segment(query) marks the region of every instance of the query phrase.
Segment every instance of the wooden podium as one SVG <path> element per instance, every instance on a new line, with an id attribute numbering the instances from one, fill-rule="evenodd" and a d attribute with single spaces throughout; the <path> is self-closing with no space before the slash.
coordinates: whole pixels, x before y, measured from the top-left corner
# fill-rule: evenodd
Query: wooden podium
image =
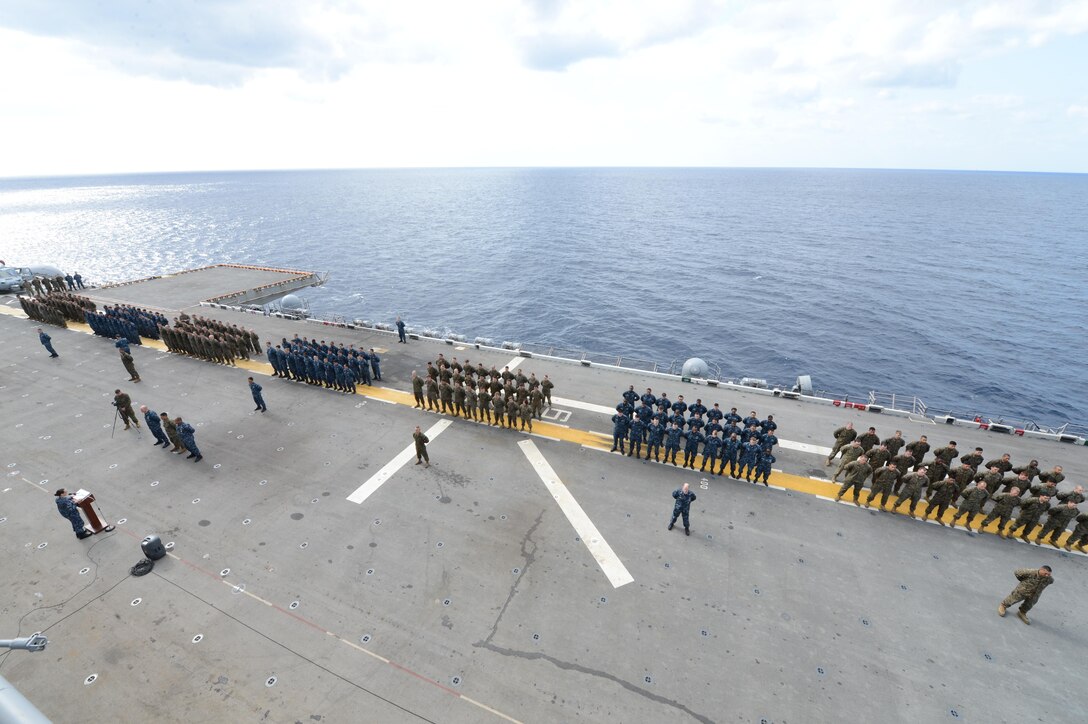
<path id="1" fill-rule="evenodd" d="M 108 532 L 114 530 L 114 526 L 106 524 L 92 505 L 95 500 L 95 496 L 88 491 L 80 489 L 73 496 L 73 500 L 87 521 L 87 526 L 92 533 L 96 534 L 104 531 Z"/>

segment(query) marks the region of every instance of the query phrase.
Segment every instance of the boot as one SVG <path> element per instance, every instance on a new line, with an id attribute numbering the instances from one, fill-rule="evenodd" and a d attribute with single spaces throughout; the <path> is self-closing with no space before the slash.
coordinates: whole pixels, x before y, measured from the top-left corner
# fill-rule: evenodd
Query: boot
<path id="1" fill-rule="evenodd" d="M 998 605 L 998 612 L 999 616 L 1004 617 L 1006 614 L 1007 609 L 1006 607 L 1003 603 Z"/>
<path id="2" fill-rule="evenodd" d="M 1018 618 L 1025 624 L 1030 625 L 1030 622 L 1022 609 L 1018 609 L 1017 614 Z"/>
<path id="3" fill-rule="evenodd" d="M 672 530 L 674 527 L 674 523 L 672 522 L 671 521 L 667 528 L 667 530 Z"/>
<path id="4" fill-rule="evenodd" d="M 689 528 L 685 527 L 685 534 L 686 536 L 690 536 L 690 532 Z"/>

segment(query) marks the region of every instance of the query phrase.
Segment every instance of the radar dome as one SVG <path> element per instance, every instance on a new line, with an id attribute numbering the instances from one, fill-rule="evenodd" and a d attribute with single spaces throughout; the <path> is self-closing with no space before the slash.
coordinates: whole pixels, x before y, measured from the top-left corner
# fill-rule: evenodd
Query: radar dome
<path id="1" fill-rule="evenodd" d="M 288 294 L 282 298 L 280 304 L 281 308 L 291 310 L 301 310 L 305 307 L 302 301 L 296 294 Z"/>
<path id="2" fill-rule="evenodd" d="M 50 277 L 50 278 L 58 276 L 64 276 L 64 273 L 59 270 L 56 266 L 50 265 L 31 265 L 30 268 L 33 273 L 38 276 Z"/>
<path id="3" fill-rule="evenodd" d="M 706 378 L 709 370 L 707 363 L 703 360 L 699 358 L 690 358 L 683 363 L 682 372 L 682 377 Z"/>

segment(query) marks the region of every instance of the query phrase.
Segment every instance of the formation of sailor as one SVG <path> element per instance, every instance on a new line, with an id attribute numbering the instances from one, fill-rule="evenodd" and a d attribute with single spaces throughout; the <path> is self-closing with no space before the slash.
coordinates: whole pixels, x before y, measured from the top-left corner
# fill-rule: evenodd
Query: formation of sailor
<path id="1" fill-rule="evenodd" d="M 372 347 L 368 352 L 351 345 L 296 337 L 289 342 L 285 337 L 278 346 L 268 342 L 265 352 L 275 376 L 321 386 L 352 394 L 357 394 L 357 385 L 363 384 L 373 386 L 373 381 L 381 380 L 381 362 L 379 354 Z"/>
<path id="2" fill-rule="evenodd" d="M 1083 486 L 1061 491 L 1058 486 L 1065 478 L 1061 465 L 1044 472 L 1035 460 L 1015 467 L 1008 453 L 984 462 L 983 448 L 978 447 L 962 456 L 955 440 L 932 451 L 932 457 L 926 459 L 932 448 L 925 435 L 906 443 L 900 430 L 882 442 L 873 427 L 859 437 L 851 423 L 834 430 L 835 447 L 826 464 L 830 465 L 837 457 L 840 462 L 832 481 L 844 474 L 845 480 L 835 500 L 852 488 L 854 505 L 861 505 L 859 495 L 867 481 L 872 488 L 863 504 L 868 508 L 879 497 L 879 507 L 885 511 L 891 494 L 897 495 L 892 510 L 907 502 L 910 517 L 917 517 L 916 507 L 924 499 L 923 520 L 933 516 L 943 526 L 945 512 L 954 506 L 955 512 L 949 524 L 954 527 L 962 519 L 966 530 L 972 533 L 975 517 L 983 516 L 980 529 L 997 520 L 997 533 L 1002 537 L 1018 536 L 1027 542 L 1035 534 L 1036 543 L 1083 551 L 1088 542 L 1088 514 L 1080 512 L 1078 505 L 1086 500 Z M 1062 545 L 1059 541 L 1071 522 L 1076 526 Z"/>
<path id="3" fill-rule="evenodd" d="M 773 452 L 779 441 L 776 434 L 778 426 L 771 414 L 762 420 L 754 410 L 743 418 L 735 407 L 726 412 L 716 402 L 708 409 L 699 398 L 689 405 L 680 394 L 674 402 L 664 392 L 656 396 L 650 387 L 641 396 L 632 385 L 623 394 L 611 419 L 613 426 L 613 445 L 610 451 L 641 458 L 644 444 L 646 451 L 645 459 L 662 462 L 660 449 L 664 448 L 664 462 L 677 465 L 676 456 L 683 451 L 682 466 L 693 470 L 701 455 L 700 471 L 723 475 L 728 467 L 730 477 L 767 484 L 776 459 Z"/>
<path id="4" fill-rule="evenodd" d="M 84 314 L 83 321 L 89 325 L 95 335 L 113 339 L 125 340 L 129 344 L 142 344 L 139 331 L 135 324 L 123 318 L 93 312 L 88 310 Z"/>
<path id="5" fill-rule="evenodd" d="M 117 305 L 111 306 L 105 305 L 102 309 L 102 314 L 112 319 L 124 321 L 136 328 L 137 336 L 159 340 L 161 335 L 159 328 L 168 326 L 168 319 L 161 313 L 129 305 Z"/>
<path id="6" fill-rule="evenodd" d="M 546 405 L 550 405 L 554 384 L 546 374 L 539 380 L 533 371 L 527 376 L 520 367 L 515 372 L 506 367 L 500 373 L 494 366 L 486 369 L 482 363 L 474 365 L 467 359 L 462 363 L 455 357 L 449 361 L 441 353 L 436 360 L 427 363 L 426 378 L 413 371 L 412 382 L 415 407 L 453 415 L 504 428 L 532 431 L 533 419 L 540 419 Z"/>

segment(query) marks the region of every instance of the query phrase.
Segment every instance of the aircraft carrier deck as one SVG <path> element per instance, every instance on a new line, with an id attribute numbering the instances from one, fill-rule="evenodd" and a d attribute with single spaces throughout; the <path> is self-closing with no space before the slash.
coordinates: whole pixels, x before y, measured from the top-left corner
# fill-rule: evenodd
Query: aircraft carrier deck
<path id="1" fill-rule="evenodd" d="M 107 717 L 126 722 L 577 722 L 1082 721 L 1088 704 L 1080 670 L 1088 637 L 1082 615 L 1088 580 L 1085 556 L 832 502 L 823 457 L 833 429 L 847 421 L 911 439 L 926 433 L 937 448 L 953 437 L 960 446 L 1066 468 L 1063 490 L 1088 479 L 1088 448 L 691 384 L 649 374 L 573 364 L 437 342 L 396 343 L 396 335 L 215 309 L 188 310 L 255 329 L 263 342 L 297 335 L 373 347 L 382 354 L 383 381 L 355 396 L 272 378 L 263 359 L 234 368 L 167 353 L 158 342 L 132 348 L 143 382 L 131 385 L 111 343 L 79 325 L 48 329 L 60 357 L 50 360 L 15 301 L 4 297 L 0 317 L 0 536 L 4 544 L 0 637 L 44 631 L 51 643 L 43 653 L 12 652 L 0 657 L 0 673 L 56 723 Z M 608 453 L 611 409 L 629 384 L 775 417 L 783 443 L 769 488 Z M 439 353 L 499 367 L 512 363 L 556 382 L 554 406 L 531 435 L 412 409 L 409 378 Z M 148 432 L 112 430 L 112 390 L 194 423 L 204 460 L 197 464 L 157 448 Z M 53 490 L 61 486 L 91 490 L 116 530 L 79 542 L 54 507 Z M 995 614 L 998 602 L 1015 586 L 1012 569 L 1051 564 L 1056 580 L 1031 613 L 1032 625 Z M 224 279 L 219 289 L 156 295 L 138 285 L 85 291 L 92 298 L 173 309 L 262 281 Z M 692 535 L 666 530 L 674 488 L 693 484 Z M 143 536 L 154 533 L 173 546 L 149 575 L 130 576 Z M 416 424 L 430 433 L 431 468 L 403 463 Z M 270 410 L 255 414 L 245 378 L 257 374 Z"/>

